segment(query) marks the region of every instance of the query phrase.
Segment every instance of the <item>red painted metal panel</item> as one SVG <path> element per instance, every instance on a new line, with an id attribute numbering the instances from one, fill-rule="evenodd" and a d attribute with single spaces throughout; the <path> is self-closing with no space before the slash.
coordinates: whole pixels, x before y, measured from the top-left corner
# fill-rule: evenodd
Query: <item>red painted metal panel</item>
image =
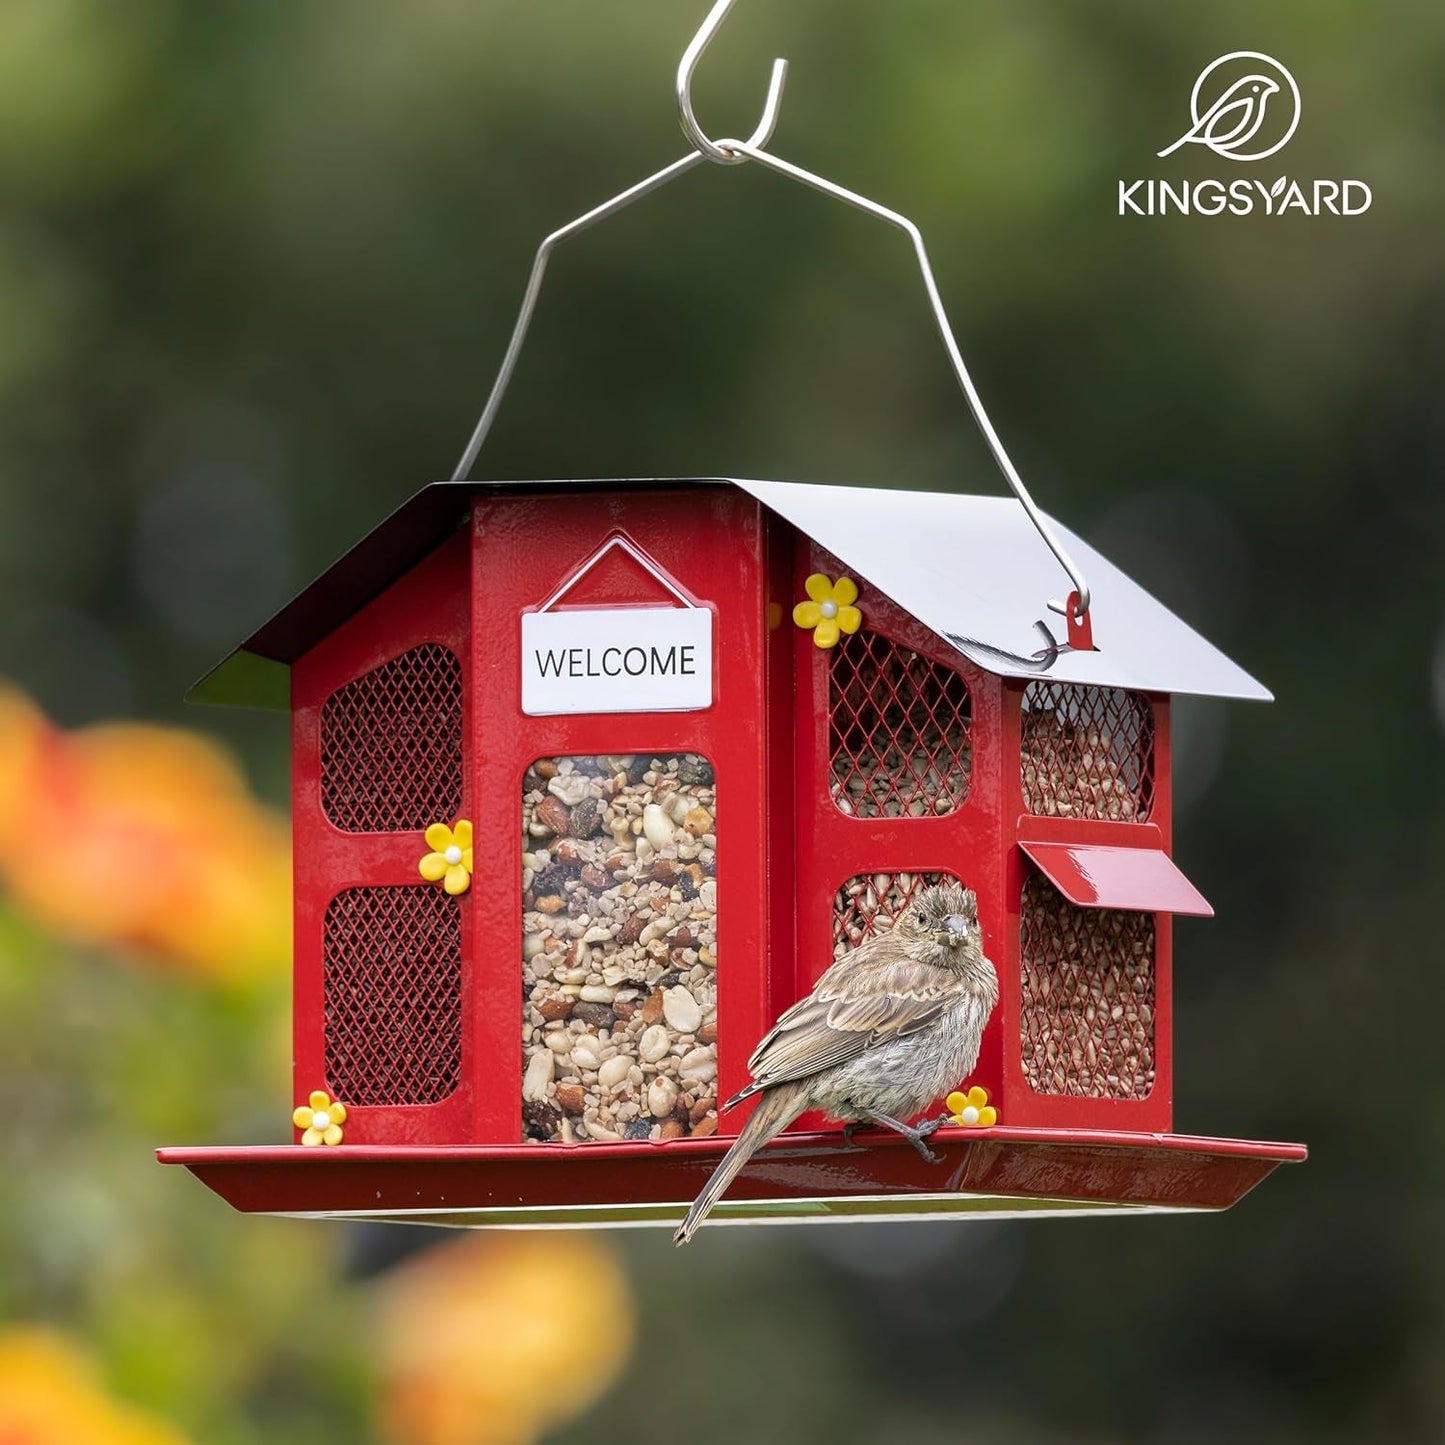
<path id="1" fill-rule="evenodd" d="M 1122 909 L 1213 917 L 1212 907 L 1162 849 L 1124 847 L 1079 843 L 1030 841 L 1024 837 L 1019 845 L 1067 899 L 1079 907 Z"/>
<path id="2" fill-rule="evenodd" d="M 971 664 L 889 598 L 858 577 L 863 630 L 838 642 L 838 651 L 866 646 L 870 633 L 917 655 L 929 670 L 936 667 L 958 675 L 968 687 L 970 757 L 967 796 L 947 814 L 916 817 L 858 816 L 843 812 L 833 796 L 831 652 L 815 646 L 811 632 L 792 625 L 791 605 L 804 597 L 803 578 L 815 571 L 834 579 L 848 571 L 838 560 L 799 535 L 790 576 L 778 590 L 784 594 L 784 627 L 791 635 L 797 702 L 793 748 L 792 820 L 798 939 L 796 971 L 783 995 L 772 998 L 774 1015 L 807 992 L 833 960 L 833 909 L 839 888 L 854 877 L 938 872 L 955 875 L 977 893 L 986 950 L 1003 978 L 1006 972 L 1003 846 L 999 804 L 1001 771 L 1017 770 L 1015 759 L 1006 765 L 1001 681 Z M 1004 1120 L 1009 1118 L 1008 1086 L 1003 1069 L 1004 1011 L 998 1010 L 987 1028 L 973 1081 L 988 1089 Z M 796 1128 L 822 1128 L 819 1115 L 806 1115 Z"/>
<path id="3" fill-rule="evenodd" d="M 293 671 L 293 817 L 295 918 L 294 1057 L 295 1103 L 318 1087 L 336 1092 L 326 1077 L 325 937 L 327 911 L 334 898 L 353 889 L 436 887 L 422 881 L 416 867 L 426 849 L 421 830 L 371 833 L 343 831 L 329 819 L 323 806 L 321 781 L 323 713 L 329 697 L 414 648 L 439 644 L 461 661 L 463 682 L 463 739 L 471 706 L 467 646 L 470 618 L 466 538 L 458 535 L 438 548 L 296 662 Z M 447 1099 L 429 1104 L 351 1107 L 346 1128 L 348 1141 L 359 1145 L 448 1143 L 472 1138 L 475 1094 L 470 1067 L 476 1052 L 465 1026 L 473 990 L 472 954 L 463 928 L 461 961 L 462 1059 L 460 1083 Z M 464 766 L 460 815 L 469 816 L 475 794 Z"/>
<path id="4" fill-rule="evenodd" d="M 1146 823 L 1087 816 L 1042 816 L 1029 810 L 1029 793 L 1038 798 L 1038 788 L 1026 789 L 1024 773 L 1028 743 L 1023 706 L 1027 683 L 1012 680 L 1004 684 L 1003 752 L 1009 761 L 1001 771 L 1001 813 L 1011 821 L 1002 838 L 1005 874 L 1005 957 L 1007 965 L 1001 1001 L 1004 1087 L 1009 1109 L 999 1115 L 1006 1125 L 1058 1130 L 1101 1129 L 1166 1133 L 1172 1124 L 1172 914 L 1154 913 L 1152 974 L 1153 1086 L 1146 1098 L 1089 1097 L 1066 1093 L 1044 1093 L 1035 1088 L 1024 1070 L 1025 1002 L 1022 991 L 1021 914 L 1025 883 L 1034 866 L 1015 842 L 1146 849 L 1169 855 L 1172 812 L 1168 699 L 1153 694 L 1146 697 L 1153 751 Z"/>
<path id="5" fill-rule="evenodd" d="M 1233 1204 L 1280 1163 L 1303 1161 L 1307 1151 L 1298 1145 L 1096 1130 L 1061 1131 L 1000 1128 L 989 1130 L 946 1129 L 933 1137 L 943 1162 L 931 1165 L 895 1135 L 864 1136 L 851 1148 L 835 1132 L 787 1134 L 760 1151 L 728 1192 L 731 1200 L 805 1201 L 880 1196 L 943 1198 L 952 1195 L 996 1195 L 1021 1199 L 1217 1210 Z M 682 1205 L 694 1198 L 727 1145 L 724 1139 L 642 1144 L 473 1148 L 368 1148 L 304 1149 L 294 1146 L 161 1150 L 160 1161 L 185 1167 L 242 1212 L 401 1213 L 426 1210 L 462 1213 L 469 1209 L 542 1210 L 584 1204 L 618 1207 L 649 1204 Z"/>
<path id="6" fill-rule="evenodd" d="M 763 509 L 736 488 L 721 486 L 565 494 L 541 492 L 477 499 L 473 513 L 472 585 L 478 622 L 472 638 L 473 718 L 469 729 L 478 845 L 471 900 L 472 954 L 478 961 L 472 1016 L 479 1098 L 474 1139 L 485 1144 L 510 1145 L 520 1137 L 522 1052 L 519 1042 L 523 922 L 519 820 L 522 774 L 539 757 L 699 752 L 712 762 L 718 795 L 718 1091 L 723 1099 L 747 1082 L 746 1059 L 768 1023 L 766 985 L 780 946 L 768 930 L 769 736 L 774 724 L 763 705 L 769 684 Z M 520 617 L 546 601 L 572 572 L 615 534 L 623 535 L 715 614 L 713 705 L 694 712 L 528 717 L 521 712 Z M 612 553 L 568 594 L 567 603 L 597 605 L 663 601 L 667 596 L 619 553 Z M 571 1158 L 578 1146 L 547 1142 L 531 1148 Z M 722 1131 L 736 1131 L 741 1118 L 722 1120 Z M 586 1184 L 573 1181 L 578 1201 L 586 1198 Z M 586 1146 L 620 1150 L 620 1143 Z"/>

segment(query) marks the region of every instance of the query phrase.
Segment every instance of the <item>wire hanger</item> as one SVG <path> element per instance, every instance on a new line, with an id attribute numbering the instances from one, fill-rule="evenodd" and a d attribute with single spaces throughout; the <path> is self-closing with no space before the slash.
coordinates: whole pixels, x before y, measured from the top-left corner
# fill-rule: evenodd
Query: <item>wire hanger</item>
<path id="1" fill-rule="evenodd" d="M 767 150 L 778 121 L 788 68 L 786 59 L 775 59 L 760 121 L 748 140 L 709 138 L 697 121 L 691 94 L 693 72 L 736 0 L 717 0 L 683 55 L 675 78 L 680 124 L 693 149 L 686 155 L 548 235 L 538 247 L 513 333 L 482 413 L 452 478 L 465 481 L 491 428 L 514 371 L 533 316 L 550 255 L 560 242 L 585 230 L 662 187 L 706 160 L 725 166 L 752 161 L 884 221 L 905 233 L 912 243 L 927 297 L 948 358 L 974 419 L 1004 477 L 1039 534 L 1069 578 L 1074 589 L 1065 602 L 1049 600 L 1048 607 L 1068 619 L 1071 633 L 1083 633 L 1092 598 L 1089 586 L 1031 496 L 989 418 L 961 354 L 944 307 L 921 232 L 908 217 L 774 155 Z"/>

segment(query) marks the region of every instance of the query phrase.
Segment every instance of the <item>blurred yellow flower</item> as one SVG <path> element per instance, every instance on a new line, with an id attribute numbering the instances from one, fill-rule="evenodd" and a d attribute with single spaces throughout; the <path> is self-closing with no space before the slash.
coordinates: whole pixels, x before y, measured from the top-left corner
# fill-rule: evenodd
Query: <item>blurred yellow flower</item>
<path id="1" fill-rule="evenodd" d="M 458 820 L 453 829 L 442 823 L 434 823 L 425 830 L 425 841 L 432 850 L 419 861 L 419 872 L 430 882 L 442 881 L 446 893 L 455 896 L 465 893 L 470 887 L 473 864 L 473 827 L 469 820 Z"/>
<path id="2" fill-rule="evenodd" d="M 323 1145 L 338 1146 L 343 1140 L 343 1125 L 347 1117 L 346 1107 L 339 1102 L 333 1102 L 327 1092 L 317 1090 L 310 1093 L 307 1105 L 300 1106 L 292 1113 L 295 1127 L 304 1131 L 301 1144 L 312 1147 Z"/>
<path id="3" fill-rule="evenodd" d="M 402 1265 L 380 1285 L 379 1350 L 382 1438 L 391 1445 L 528 1445 L 584 1412 L 614 1385 L 630 1356 L 635 1328 L 633 1293 L 611 1245 L 595 1233 L 467 1234 Z M 579 1335 L 578 1316 L 558 1303 L 567 1299 L 587 1301 L 585 1339 Z"/>
<path id="4" fill-rule="evenodd" d="M 126 951 L 212 977 L 247 978 L 284 970 L 290 955 L 290 868 L 287 829 L 283 820 L 255 802 L 231 756 L 208 740 L 182 730 L 127 723 L 100 725 L 69 733 L 53 729 L 24 700 L 0 691 L 0 880 L 20 908 L 60 935 Z M 53 839 L 59 829 L 65 838 L 62 855 L 36 841 Z"/>
<path id="5" fill-rule="evenodd" d="M 840 577 L 835 584 L 825 574 L 811 574 L 804 583 L 808 598 L 793 607 L 793 620 L 798 627 L 813 630 L 814 644 L 820 648 L 832 648 L 839 640 L 841 635 L 855 633 L 861 625 L 863 615 L 854 604 L 858 596 L 857 584 L 849 577 Z"/>
<path id="6" fill-rule="evenodd" d="M 993 1127 L 997 1122 L 997 1112 L 988 1102 L 988 1092 L 976 1084 L 965 1093 L 960 1091 L 950 1092 L 944 1104 L 954 1124 L 967 1127 Z"/>
<path id="7" fill-rule="evenodd" d="M 38 1328 L 16 1327 L 0 1331 L 0 1441 L 7 1445 L 186 1445 L 185 1437 L 165 1423 L 111 1397 L 102 1390 L 91 1367 L 70 1342 L 56 1332 Z"/>

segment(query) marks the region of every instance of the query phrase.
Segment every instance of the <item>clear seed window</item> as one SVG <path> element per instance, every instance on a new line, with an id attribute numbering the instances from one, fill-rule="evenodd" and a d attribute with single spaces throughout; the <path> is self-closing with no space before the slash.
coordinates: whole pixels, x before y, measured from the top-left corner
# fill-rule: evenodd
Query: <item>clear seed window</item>
<path id="1" fill-rule="evenodd" d="M 1023 803 L 1031 814 L 1133 822 L 1147 820 L 1153 801 L 1154 742 L 1152 714 L 1147 698 L 1137 692 L 1037 681 L 1030 683 L 1022 697 L 1021 768 Z"/>
<path id="2" fill-rule="evenodd" d="M 459 902 L 438 890 L 410 886 L 355 888 L 333 898 L 325 914 L 323 957 L 326 1081 L 334 1096 L 362 1106 L 432 1104 L 447 1098 L 459 1083 L 461 1056 L 461 962 Z"/>
<path id="3" fill-rule="evenodd" d="M 864 631 L 832 650 L 830 657 L 830 723 L 831 795 L 842 812 L 864 818 L 923 817 L 951 813 L 967 796 L 971 776 L 970 701 L 966 683 L 959 674 L 875 632 Z"/>
<path id="4" fill-rule="evenodd" d="M 849 879 L 835 895 L 833 915 L 833 956 L 835 961 L 873 935 L 889 931 L 894 921 L 919 891 L 935 884 L 959 881 L 953 874 L 942 872 L 899 872 L 862 875 Z"/>
<path id="5" fill-rule="evenodd" d="M 716 1132 L 716 796 L 712 765 L 697 753 L 662 756 L 587 756 L 538 759 L 523 776 L 523 1138 L 547 1141 L 668 1139 Z"/>
<path id="6" fill-rule="evenodd" d="M 440 818 L 454 818 L 460 809 L 462 793 L 462 675 L 459 660 L 445 647 L 429 644 L 412 649 L 339 689 L 324 703 L 321 727 L 321 792 L 325 814 L 336 827 L 349 832 L 419 831 Z"/>
<path id="7" fill-rule="evenodd" d="M 1155 920 L 1151 913 L 1074 907 L 1041 875 L 1031 875 L 1023 888 L 1020 931 L 1022 1068 L 1032 1088 L 1040 1094 L 1135 1100 L 1147 1098 L 1154 1086 Z"/>

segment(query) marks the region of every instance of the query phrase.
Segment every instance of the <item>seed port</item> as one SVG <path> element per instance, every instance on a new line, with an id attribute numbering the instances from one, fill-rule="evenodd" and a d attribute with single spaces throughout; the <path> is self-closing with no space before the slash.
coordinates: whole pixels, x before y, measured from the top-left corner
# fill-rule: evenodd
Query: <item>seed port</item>
<path id="1" fill-rule="evenodd" d="M 325 915 L 323 966 L 326 1079 L 335 1098 L 357 1107 L 440 1103 L 458 1087 L 461 1062 L 461 926 L 459 901 L 434 887 L 361 887 L 340 893 L 330 902 Z"/>
<path id="2" fill-rule="evenodd" d="M 1020 925 L 1021 1047 L 1023 1072 L 1034 1092 L 1044 1095 L 1143 1100 L 1152 1092 L 1155 1079 L 1155 917 L 1151 913 L 1074 907 L 1041 874 L 1028 877 L 1023 890 Z"/>
<path id="3" fill-rule="evenodd" d="M 435 822 L 454 819 L 460 810 L 462 793 L 462 671 L 456 655 L 436 643 L 415 647 L 338 689 L 323 705 L 321 725 L 321 795 L 326 817 L 337 827 L 348 832 L 390 832 L 420 830 Z"/>
<path id="4" fill-rule="evenodd" d="M 830 661 L 830 793 L 841 812 L 861 818 L 919 818 L 949 814 L 962 805 L 968 793 L 972 770 L 971 705 L 967 684 L 961 675 L 874 631 L 863 631 L 833 650 Z"/>
<path id="5" fill-rule="evenodd" d="M 1034 681 L 1023 692 L 1021 728 L 1021 777 L 1024 806 L 1033 815 L 1131 822 L 1146 822 L 1152 807 L 1154 791 L 1154 732 L 1151 708 L 1145 695 L 1120 689 Z"/>

